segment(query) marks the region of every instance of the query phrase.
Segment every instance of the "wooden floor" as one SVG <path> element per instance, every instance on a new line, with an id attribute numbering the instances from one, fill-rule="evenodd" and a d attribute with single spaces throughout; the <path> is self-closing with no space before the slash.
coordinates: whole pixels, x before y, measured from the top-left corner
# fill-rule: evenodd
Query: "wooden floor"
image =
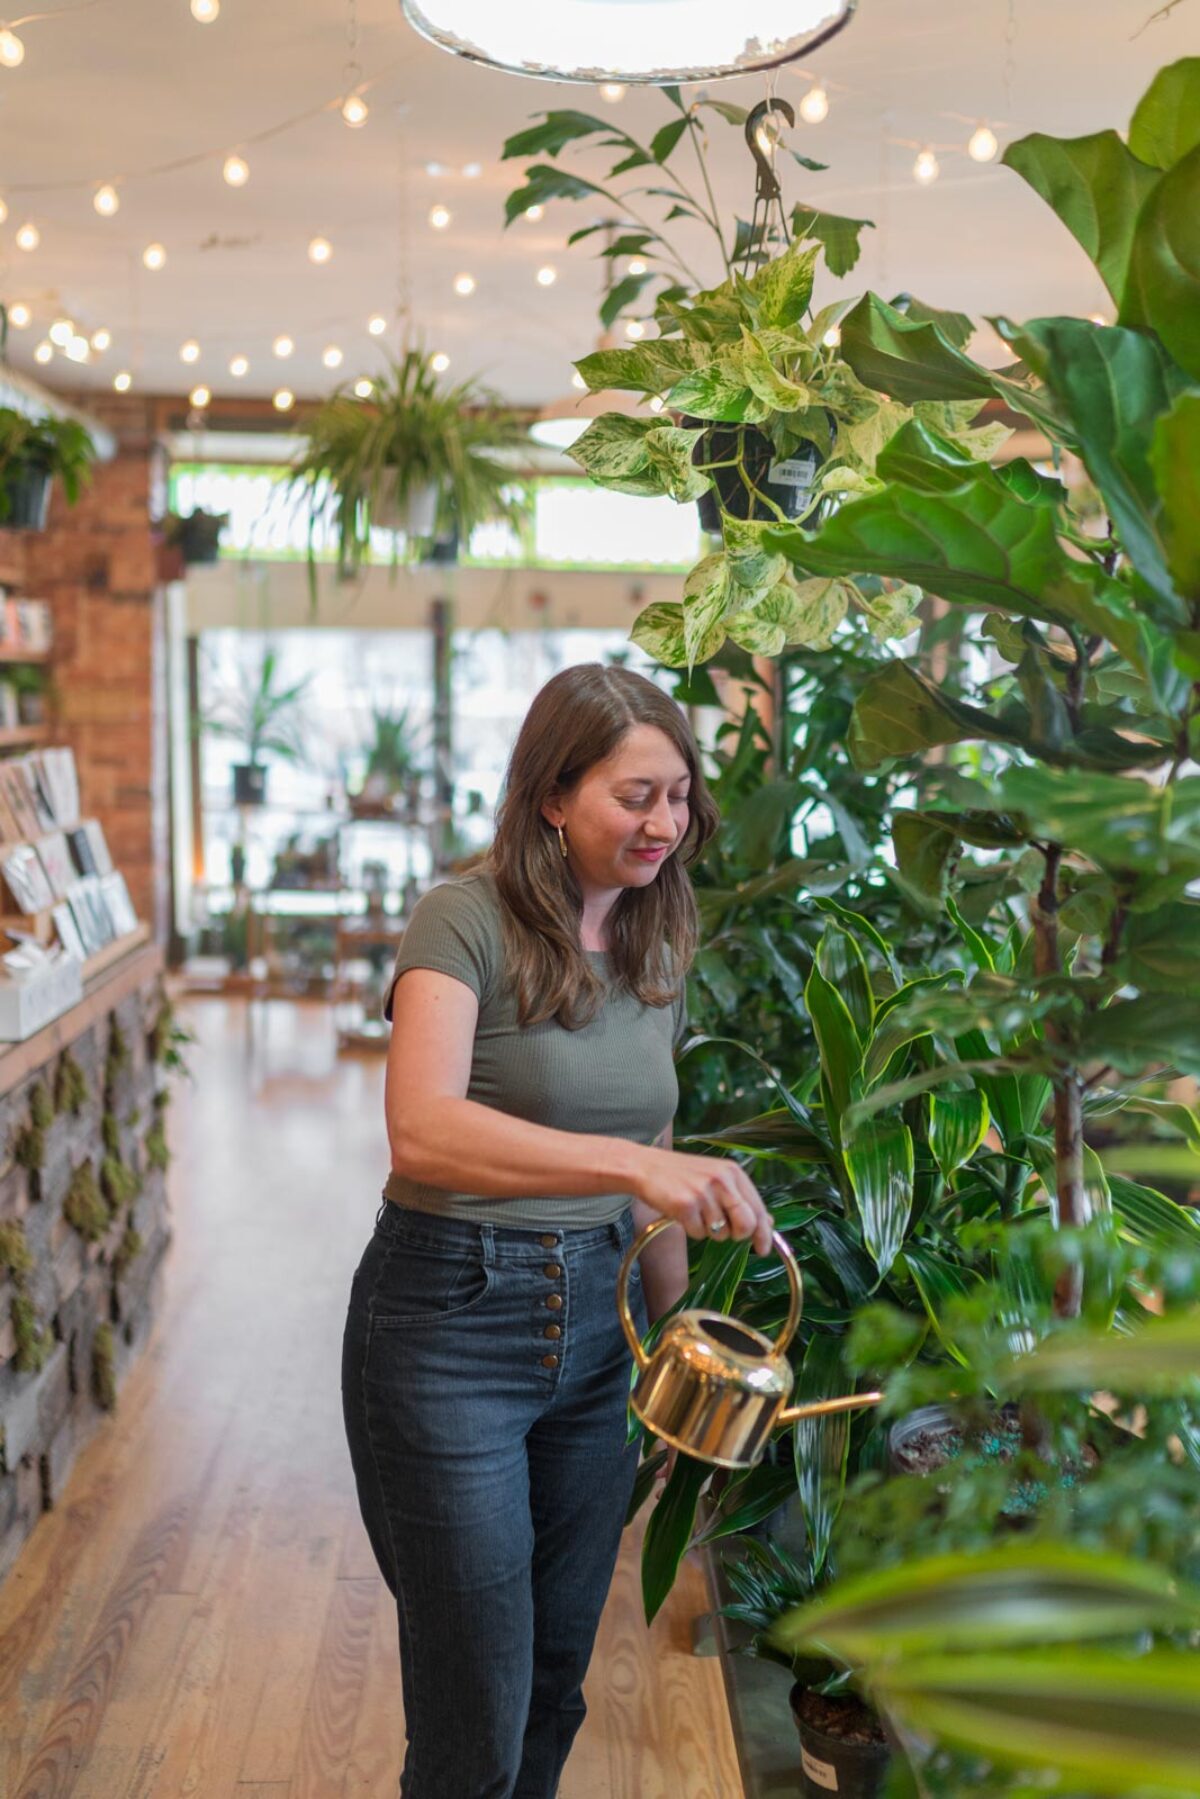
<path id="1" fill-rule="evenodd" d="M 372 1227 L 384 1165 L 381 1058 L 335 1060 L 331 1014 L 320 1006 L 209 1000 L 190 1003 L 195 1081 L 182 1087 L 171 1115 L 174 1244 L 168 1258 L 159 1321 L 148 1349 L 123 1386 L 119 1406 L 78 1460 L 63 1504 L 43 1518 L 0 1594 L 0 1799 L 396 1799 L 402 1735 L 394 1613 L 358 1518 L 340 1417 L 339 1347 L 350 1276 Z M 718 1665 L 689 1654 L 691 1617 L 706 1608 L 702 1580 L 693 1568 L 650 1633 L 639 1612 L 636 1540 L 627 1539 L 588 1685 L 590 1714 L 561 1785 L 561 1799 L 741 1799 Z"/>

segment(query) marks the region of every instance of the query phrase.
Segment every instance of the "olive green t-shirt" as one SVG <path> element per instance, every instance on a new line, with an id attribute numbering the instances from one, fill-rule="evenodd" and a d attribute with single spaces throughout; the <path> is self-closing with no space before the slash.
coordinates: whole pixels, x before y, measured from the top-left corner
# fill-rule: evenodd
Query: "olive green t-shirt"
<path id="1" fill-rule="evenodd" d="M 477 995 L 479 1006 L 467 1098 L 519 1118 L 558 1130 L 602 1134 L 650 1145 L 672 1121 L 679 1101 L 673 1054 L 687 1027 L 683 985 L 674 1003 L 652 1008 L 612 982 L 592 1022 L 572 1031 L 551 1020 L 522 1029 L 517 1021 L 515 994 L 505 981 L 499 893 L 490 870 L 481 869 L 433 888 L 420 899 L 404 932 L 383 1011 L 389 1020 L 395 984 L 409 968 L 428 968 L 460 980 Z M 521 1228 L 578 1228 L 614 1221 L 630 1203 L 630 1195 L 495 1198 L 451 1191 L 416 1182 L 392 1172 L 384 1189 L 387 1199 L 413 1209 Z M 607 977 L 607 951 L 585 951 L 592 966 Z"/>

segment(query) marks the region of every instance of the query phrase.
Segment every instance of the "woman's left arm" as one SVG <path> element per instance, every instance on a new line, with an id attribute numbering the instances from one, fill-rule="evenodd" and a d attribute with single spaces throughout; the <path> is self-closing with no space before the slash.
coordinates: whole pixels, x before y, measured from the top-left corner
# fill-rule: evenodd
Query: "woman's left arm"
<path id="1" fill-rule="evenodd" d="M 640 1264 L 649 1324 L 653 1324 L 673 1307 L 685 1292 L 688 1282 L 687 1237 L 681 1229 L 661 1232 L 642 1254 Z M 635 1229 L 637 1233 L 662 1216 L 636 1198 L 632 1202 Z M 673 1126 L 669 1124 L 655 1141 L 655 1147 L 671 1150 L 673 1143 Z"/>

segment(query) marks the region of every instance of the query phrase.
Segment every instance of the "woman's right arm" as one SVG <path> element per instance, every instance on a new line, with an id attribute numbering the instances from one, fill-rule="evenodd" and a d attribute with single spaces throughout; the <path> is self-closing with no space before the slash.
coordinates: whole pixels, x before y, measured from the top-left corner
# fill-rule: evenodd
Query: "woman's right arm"
<path id="1" fill-rule="evenodd" d="M 558 1130 L 526 1121 L 466 1098 L 478 1011 L 477 996 L 465 983 L 430 969 L 412 968 L 401 976 L 394 991 L 392 1035 L 388 1058 L 385 1103 L 392 1169 L 403 1177 L 439 1188 L 497 1198 L 627 1192 L 660 1214 L 677 1219 L 691 1237 L 709 1236 L 711 1222 L 725 1220 L 732 1237 L 753 1239 L 760 1254 L 770 1249 L 771 1218 L 750 1179 L 734 1161 L 688 1155 L 607 1136 Z"/>

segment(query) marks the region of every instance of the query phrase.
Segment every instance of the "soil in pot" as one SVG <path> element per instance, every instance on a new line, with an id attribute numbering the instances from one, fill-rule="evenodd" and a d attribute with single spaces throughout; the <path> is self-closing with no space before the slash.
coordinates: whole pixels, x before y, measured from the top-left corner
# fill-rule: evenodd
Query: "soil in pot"
<path id="1" fill-rule="evenodd" d="M 951 1413 L 939 1405 L 923 1407 L 894 1424 L 888 1438 L 889 1463 L 893 1473 L 930 1476 L 956 1460 L 969 1467 L 1012 1462 L 1024 1445 L 1019 1407 L 1009 1403 L 976 1434 L 967 1434 Z M 1028 1480 L 1016 1489 L 1004 1511 L 1007 1517 L 1019 1518 L 1035 1511 L 1046 1495 L 1047 1487 L 1041 1480 Z M 1058 1470 L 1056 1485 L 1073 1487 L 1096 1462 L 1095 1451 L 1087 1450 L 1081 1467 L 1072 1463 Z"/>
<path id="2" fill-rule="evenodd" d="M 892 1751 L 878 1716 L 853 1695 L 829 1696 L 797 1684 L 791 1691 L 791 1705 L 800 1738 L 804 1792 L 812 1799 L 823 1799 L 824 1794 L 833 1793 L 852 1799 L 875 1799 L 882 1791 Z"/>

